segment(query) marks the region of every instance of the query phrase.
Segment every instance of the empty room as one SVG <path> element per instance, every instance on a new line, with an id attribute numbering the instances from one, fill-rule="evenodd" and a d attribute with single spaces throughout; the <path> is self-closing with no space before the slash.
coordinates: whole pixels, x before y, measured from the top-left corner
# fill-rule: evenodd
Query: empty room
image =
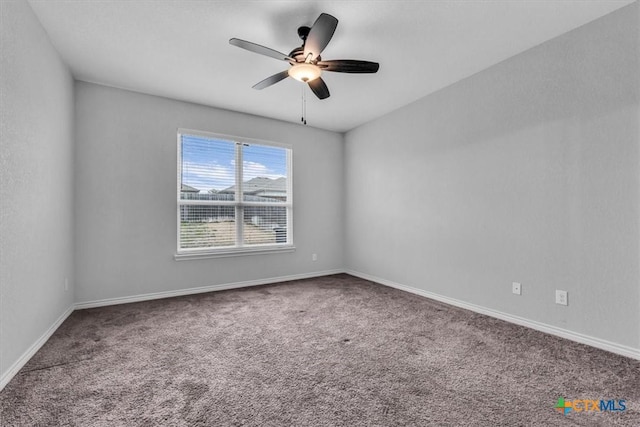
<path id="1" fill-rule="evenodd" d="M 0 426 L 640 426 L 640 3 L 636 0 L 230 1 L 0 0 Z"/>

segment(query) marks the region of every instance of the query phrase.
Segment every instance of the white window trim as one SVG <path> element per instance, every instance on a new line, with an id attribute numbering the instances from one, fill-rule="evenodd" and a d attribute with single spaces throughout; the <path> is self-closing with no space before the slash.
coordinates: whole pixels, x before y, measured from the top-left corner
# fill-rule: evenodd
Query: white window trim
<path id="1" fill-rule="evenodd" d="M 269 141 L 183 128 L 177 128 L 177 166 L 176 189 L 177 200 L 176 225 L 176 239 L 177 251 L 173 258 L 177 261 L 264 254 L 294 252 L 295 248 L 293 241 L 293 190 L 292 186 L 293 168 L 293 152 L 292 145 Z M 201 136 L 206 138 L 217 139 L 238 144 L 251 144 L 284 148 L 288 149 L 287 162 L 287 185 L 288 201 L 276 206 L 287 207 L 287 242 L 283 244 L 271 244 L 244 246 L 241 237 L 243 222 L 237 220 L 236 235 L 236 242 L 239 246 L 215 248 L 180 248 L 180 205 L 211 205 L 208 201 L 181 200 L 182 153 L 181 135 Z M 236 168 L 236 202 L 220 202 L 215 205 L 225 205 L 236 206 L 236 215 L 241 214 L 244 206 L 264 206 L 265 204 L 257 202 L 242 202 L 242 168 Z M 236 156 L 242 163 L 242 150 Z"/>
<path id="2" fill-rule="evenodd" d="M 294 245 L 279 245 L 276 247 L 271 245 L 267 248 L 253 247 L 249 248 L 245 247 L 231 249 L 210 251 L 206 250 L 194 251 L 190 253 L 182 253 L 174 254 L 174 259 L 177 261 L 196 260 L 200 259 L 234 257 L 238 256 L 257 255 L 279 253 L 285 253 L 294 252 L 296 248 Z"/>

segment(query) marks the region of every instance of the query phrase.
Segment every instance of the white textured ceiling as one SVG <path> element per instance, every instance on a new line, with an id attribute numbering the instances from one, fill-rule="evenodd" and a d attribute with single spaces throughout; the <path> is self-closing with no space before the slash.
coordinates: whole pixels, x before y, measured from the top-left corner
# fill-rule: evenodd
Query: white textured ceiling
<path id="1" fill-rule="evenodd" d="M 76 79 L 298 123 L 301 109 L 301 83 L 290 78 L 261 91 L 251 89 L 252 85 L 288 67 L 287 63 L 246 51 L 227 44 L 230 38 L 237 37 L 286 53 L 302 43 L 295 32 L 300 25 L 311 26 L 321 12 L 330 13 L 340 20 L 331 42 L 322 55 L 323 59 L 360 59 L 380 62 L 380 71 L 376 74 L 323 73 L 332 97 L 321 101 L 307 92 L 307 118 L 310 126 L 341 132 L 346 131 L 427 95 L 510 57 L 633 2 L 629 0 L 554 0 L 378 1 L 268 1 L 28 0 L 53 42 Z"/>

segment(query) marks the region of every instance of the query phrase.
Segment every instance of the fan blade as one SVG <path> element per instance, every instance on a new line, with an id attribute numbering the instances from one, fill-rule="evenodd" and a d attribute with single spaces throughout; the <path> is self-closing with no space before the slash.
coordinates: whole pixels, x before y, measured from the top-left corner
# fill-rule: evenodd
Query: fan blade
<path id="1" fill-rule="evenodd" d="M 289 70 L 286 70 L 279 73 L 273 75 L 269 77 L 254 85 L 253 88 L 259 90 L 263 89 L 272 85 L 288 77 L 289 76 L 288 71 Z"/>
<path id="2" fill-rule="evenodd" d="M 277 59 L 285 61 L 292 61 L 294 60 L 285 54 L 269 48 L 247 41 L 235 38 L 229 40 L 230 44 L 247 50 L 256 53 L 271 57 Z"/>
<path id="3" fill-rule="evenodd" d="M 321 52 L 325 49 L 332 37 L 336 29 L 338 22 L 336 18 L 331 15 L 324 13 L 322 13 L 315 22 L 311 28 L 304 44 L 304 53 L 305 61 L 309 54 L 311 54 L 311 60 L 313 60 L 319 56 Z"/>
<path id="4" fill-rule="evenodd" d="M 316 64 L 324 71 L 327 71 L 349 73 L 376 73 L 379 69 L 379 63 L 367 61 L 355 60 L 330 60 L 328 61 L 321 61 Z"/>
<path id="5" fill-rule="evenodd" d="M 307 83 L 315 95 L 320 99 L 327 99 L 330 95 L 329 90 L 326 84 L 322 79 L 319 77 Z"/>

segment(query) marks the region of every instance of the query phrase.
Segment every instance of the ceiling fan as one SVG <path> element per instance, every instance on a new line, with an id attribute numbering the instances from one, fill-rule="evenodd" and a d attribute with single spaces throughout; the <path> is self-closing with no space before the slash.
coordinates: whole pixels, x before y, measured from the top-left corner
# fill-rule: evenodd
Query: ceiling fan
<path id="1" fill-rule="evenodd" d="M 261 90 L 289 77 L 308 84 L 313 93 L 320 99 L 324 99 L 330 96 L 329 89 L 321 77 L 323 71 L 350 73 L 376 73 L 379 68 L 379 64 L 375 62 L 356 60 L 322 60 L 320 54 L 326 47 L 330 41 L 337 27 L 338 20 L 330 14 L 322 13 L 317 19 L 312 27 L 302 26 L 298 28 L 298 35 L 303 41 L 302 46 L 294 48 L 288 55 L 266 47 L 247 41 L 235 38 L 229 40 L 230 44 L 250 51 L 284 61 L 289 62 L 290 68 L 266 78 L 253 86 L 254 89 Z"/>

